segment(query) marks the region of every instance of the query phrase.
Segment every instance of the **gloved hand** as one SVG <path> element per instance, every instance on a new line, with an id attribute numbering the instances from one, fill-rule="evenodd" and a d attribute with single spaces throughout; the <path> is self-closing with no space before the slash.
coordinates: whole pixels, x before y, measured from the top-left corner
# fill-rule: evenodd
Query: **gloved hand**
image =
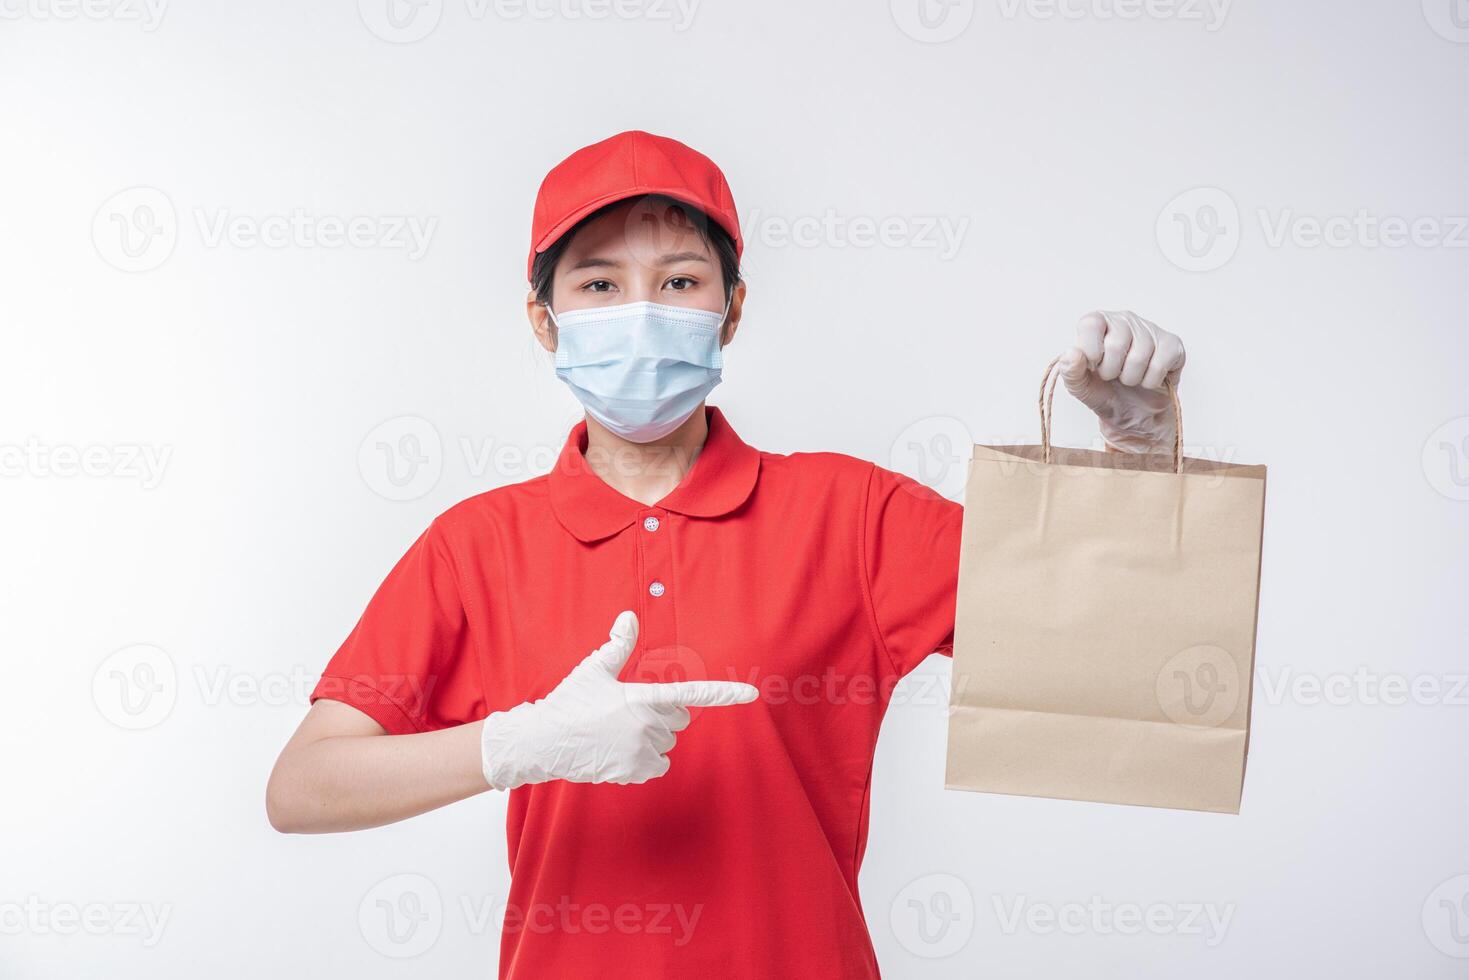
<path id="1" fill-rule="evenodd" d="M 1130 453 L 1172 450 L 1176 422 L 1170 395 L 1162 387 L 1165 377 L 1176 385 L 1187 356 L 1180 338 L 1131 312 L 1090 312 L 1078 322 L 1076 345 L 1061 356 L 1060 367 L 1067 390 L 1098 414 L 1103 437 L 1110 446 Z"/>
<path id="2" fill-rule="evenodd" d="M 691 681 L 668 683 L 623 683 L 616 678 L 637 642 L 638 622 L 634 612 L 624 611 L 616 618 L 606 644 L 589 654 L 545 698 L 487 716 L 481 738 L 483 774 L 492 788 L 506 789 L 556 779 L 582 782 L 641 783 L 667 773 L 670 763 L 667 754 L 675 744 L 675 734 L 690 724 L 689 707 L 729 706 L 755 700 L 759 692 L 751 685 L 737 682 Z"/>

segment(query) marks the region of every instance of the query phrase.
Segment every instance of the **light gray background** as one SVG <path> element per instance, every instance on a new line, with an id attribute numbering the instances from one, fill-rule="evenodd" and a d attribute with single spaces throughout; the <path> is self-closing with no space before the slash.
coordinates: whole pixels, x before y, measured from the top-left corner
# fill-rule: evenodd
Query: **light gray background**
<path id="1" fill-rule="evenodd" d="M 942 791 L 947 661 L 935 657 L 899 691 L 878 751 L 862 900 L 888 977 L 1463 976 L 1469 965 L 1464 594 L 1469 583 L 1469 392 L 1465 392 L 1469 6 L 1461 0 L 1136 5 L 1124 0 L 815 3 L 541 0 L 533 7 L 465 0 L 334 3 L 0 0 L 0 572 L 4 670 L 0 677 L 0 976 L 15 977 L 493 976 L 499 940 L 489 920 L 507 892 L 503 797 L 488 795 L 385 830 L 327 838 L 276 836 L 263 817 L 264 779 L 316 676 L 394 560 L 435 514 L 467 495 L 543 471 L 577 412 L 524 325 L 523 265 L 533 191 L 546 169 L 572 148 L 635 126 L 680 137 L 724 166 L 747 224 L 748 313 L 714 400 L 759 448 L 844 450 L 951 486 L 964 439 L 1033 441 L 1037 374 L 1088 308 L 1132 307 L 1185 338 L 1189 451 L 1271 466 L 1251 760 L 1242 816 L 1224 817 Z M 1057 417 L 1060 442 L 1094 439 L 1085 410 L 1068 401 Z M 393 231 L 403 217 L 428 233 L 421 249 Z M 356 218 L 356 243 L 319 243 Z"/>

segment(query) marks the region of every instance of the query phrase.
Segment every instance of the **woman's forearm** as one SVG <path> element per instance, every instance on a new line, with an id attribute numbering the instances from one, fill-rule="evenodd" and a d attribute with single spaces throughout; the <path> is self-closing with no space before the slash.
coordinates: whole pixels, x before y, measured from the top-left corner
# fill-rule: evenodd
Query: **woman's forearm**
<path id="1" fill-rule="evenodd" d="M 386 735 L 370 721 L 377 734 L 307 725 L 292 739 L 278 760 L 267 787 L 267 812 L 272 826 L 285 833 L 320 833 L 350 831 L 385 825 L 464 799 L 487 789 L 480 762 L 481 721 L 422 734 Z M 333 704 L 328 712 L 356 710 Z M 313 726 L 330 732 L 312 732 Z"/>

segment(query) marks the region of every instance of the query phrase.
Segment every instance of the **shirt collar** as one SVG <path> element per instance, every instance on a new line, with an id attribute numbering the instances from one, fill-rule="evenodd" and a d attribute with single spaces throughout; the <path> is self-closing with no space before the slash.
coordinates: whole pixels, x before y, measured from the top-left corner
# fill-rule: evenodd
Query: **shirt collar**
<path id="1" fill-rule="evenodd" d="M 705 408 L 708 436 L 694 464 L 679 485 L 652 507 L 695 517 L 712 518 L 731 512 L 744 503 L 752 491 L 758 477 L 760 453 L 741 440 L 717 408 Z M 584 542 L 593 542 L 621 531 L 650 508 L 616 491 L 591 469 L 583 455 L 587 445 L 587 428 L 584 420 L 573 427 L 548 479 L 551 505 L 559 521 L 571 533 Z"/>

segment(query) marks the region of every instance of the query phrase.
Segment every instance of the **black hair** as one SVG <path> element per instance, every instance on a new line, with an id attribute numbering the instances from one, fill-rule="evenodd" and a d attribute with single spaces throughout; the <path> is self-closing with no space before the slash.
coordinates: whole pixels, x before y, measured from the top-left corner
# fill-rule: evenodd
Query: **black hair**
<path id="1" fill-rule="evenodd" d="M 660 195 L 649 195 L 641 200 L 671 212 L 694 229 L 715 254 L 720 265 L 725 295 L 728 300 L 741 278 L 738 255 L 733 237 L 721 226 L 709 220 L 703 212 L 680 201 Z M 531 273 L 531 285 L 538 302 L 549 305 L 552 297 L 554 271 L 557 264 L 577 233 L 586 225 L 612 209 L 624 204 L 625 200 L 607 205 L 586 216 L 545 250 L 535 256 Z"/>

